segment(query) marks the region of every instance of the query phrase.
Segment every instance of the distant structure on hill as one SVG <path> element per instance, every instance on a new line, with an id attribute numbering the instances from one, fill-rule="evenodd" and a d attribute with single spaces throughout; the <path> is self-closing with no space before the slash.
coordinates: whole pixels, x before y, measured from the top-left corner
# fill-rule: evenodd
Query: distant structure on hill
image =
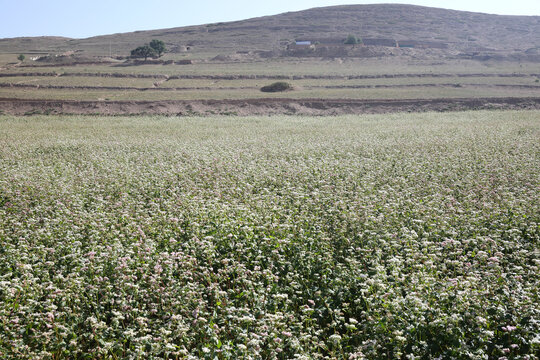
<path id="1" fill-rule="evenodd" d="M 360 45 L 371 46 L 397 47 L 404 48 L 433 48 L 444 49 L 449 48 L 447 44 L 442 42 L 430 41 L 404 40 L 399 40 L 388 38 L 363 38 Z M 296 49 L 303 49 L 314 46 L 329 47 L 344 47 L 348 45 L 344 43 L 344 38 L 319 38 L 321 39 L 303 40 L 297 40 L 292 44 L 289 45 L 289 49 L 293 50 Z"/>

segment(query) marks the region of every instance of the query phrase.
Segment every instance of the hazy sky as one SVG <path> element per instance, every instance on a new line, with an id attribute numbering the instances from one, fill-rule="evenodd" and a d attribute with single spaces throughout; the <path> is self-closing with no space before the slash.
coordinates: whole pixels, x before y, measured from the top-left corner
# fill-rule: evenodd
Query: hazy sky
<path id="1" fill-rule="evenodd" d="M 0 0 L 0 38 L 10 37 L 51 35 L 81 38 L 104 34 L 175 27 L 229 21 L 318 7 L 345 4 L 394 3 L 405 3 L 461 10 L 510 15 L 540 15 L 540 0 L 436 0 L 432 1 L 416 0 L 396 1 L 358 0 L 354 1 L 340 0 L 178 0 L 83 0 Z"/>

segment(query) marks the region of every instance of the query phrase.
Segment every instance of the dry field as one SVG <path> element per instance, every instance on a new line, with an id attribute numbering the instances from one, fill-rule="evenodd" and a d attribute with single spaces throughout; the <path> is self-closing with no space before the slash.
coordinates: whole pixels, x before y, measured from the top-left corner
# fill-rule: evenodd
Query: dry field
<path id="1" fill-rule="evenodd" d="M 540 97 L 540 72 L 535 63 L 512 63 L 464 61 L 450 61 L 438 63 L 419 61 L 360 59 L 349 59 L 339 62 L 320 59 L 269 59 L 265 61 L 240 63 L 200 62 L 189 65 L 156 65 L 120 66 L 116 64 L 90 64 L 54 67 L 44 67 L 32 65 L 9 66 L 0 73 L 0 98 L 4 100 L 1 111 L 17 114 L 48 112 L 61 113 L 66 111 L 54 106 L 52 111 L 45 101 L 31 109 L 12 102 L 6 104 L 5 99 L 77 101 L 90 102 L 96 112 L 117 113 L 112 104 L 106 110 L 105 105 L 109 102 L 124 102 L 129 105 L 134 102 L 193 101 L 196 108 L 196 101 L 230 100 L 229 109 L 218 113 L 246 113 L 233 103 L 238 100 L 256 100 L 263 104 L 266 99 L 289 99 L 293 104 L 292 108 L 304 106 L 297 103 L 313 100 L 354 101 L 454 99 L 482 99 L 484 105 L 479 108 L 490 108 L 492 102 L 507 108 L 516 108 L 503 99 L 517 99 L 526 104 L 521 108 L 531 108 L 529 98 L 535 105 Z M 259 88 L 276 81 L 288 81 L 294 90 L 281 93 L 263 93 Z M 140 113 L 154 113 L 151 109 L 140 107 Z M 255 113 L 265 113 L 259 108 L 271 106 L 270 102 L 266 105 L 262 104 Z M 88 113 L 82 105 L 80 110 L 71 112 Z M 334 113 L 343 113 L 346 109 L 336 109 Z M 295 113 L 286 109 L 283 113 Z M 128 113 L 137 113 L 133 108 Z M 175 113 L 168 110 L 163 113 Z M 186 112 L 180 110 L 174 114 Z"/>

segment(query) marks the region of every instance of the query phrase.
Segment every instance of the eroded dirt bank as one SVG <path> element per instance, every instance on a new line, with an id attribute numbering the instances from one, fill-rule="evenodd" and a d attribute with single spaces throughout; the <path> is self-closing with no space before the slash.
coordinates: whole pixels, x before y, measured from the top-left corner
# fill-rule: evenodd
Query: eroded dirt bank
<path id="1" fill-rule="evenodd" d="M 528 98 L 504 97 L 506 98 L 481 98 L 469 99 L 465 98 L 443 99 L 380 100 L 330 99 L 253 99 L 231 100 L 147 101 L 73 101 L 51 100 L 29 100 L 0 98 L 0 113 L 16 115 L 47 114 L 84 114 L 117 115 L 157 114 L 166 115 L 205 115 L 216 114 L 245 116 L 250 115 L 266 115 L 285 114 L 308 115 L 331 115 L 373 113 L 406 112 L 449 111 L 492 109 L 540 109 L 540 97 Z"/>
<path id="2" fill-rule="evenodd" d="M 519 78 L 536 77 L 540 77 L 540 73 L 523 74 L 517 73 L 421 73 L 399 74 L 348 75 L 262 75 L 247 75 L 243 74 L 229 75 L 210 75 L 194 74 L 175 75 L 153 74 L 112 73 L 72 72 L 24 72 L 20 73 L 6 73 L 0 74 L 0 77 L 92 77 L 115 78 L 128 78 L 159 79 L 176 80 L 180 79 L 197 80 L 304 80 L 308 79 L 313 80 L 333 80 L 337 79 L 342 80 L 383 79 L 406 78 L 463 78 L 478 77 L 482 78 L 489 77 L 503 78 L 514 77 Z"/>

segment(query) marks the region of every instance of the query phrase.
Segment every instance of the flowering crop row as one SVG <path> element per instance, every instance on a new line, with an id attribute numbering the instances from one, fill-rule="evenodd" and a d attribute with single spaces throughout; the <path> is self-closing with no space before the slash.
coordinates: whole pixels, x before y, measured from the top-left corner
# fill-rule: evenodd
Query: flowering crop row
<path id="1" fill-rule="evenodd" d="M 540 349 L 540 112 L 471 112 L 465 113 L 335 117 L 199 118 L 0 117 L 0 359 L 539 359 Z"/>

